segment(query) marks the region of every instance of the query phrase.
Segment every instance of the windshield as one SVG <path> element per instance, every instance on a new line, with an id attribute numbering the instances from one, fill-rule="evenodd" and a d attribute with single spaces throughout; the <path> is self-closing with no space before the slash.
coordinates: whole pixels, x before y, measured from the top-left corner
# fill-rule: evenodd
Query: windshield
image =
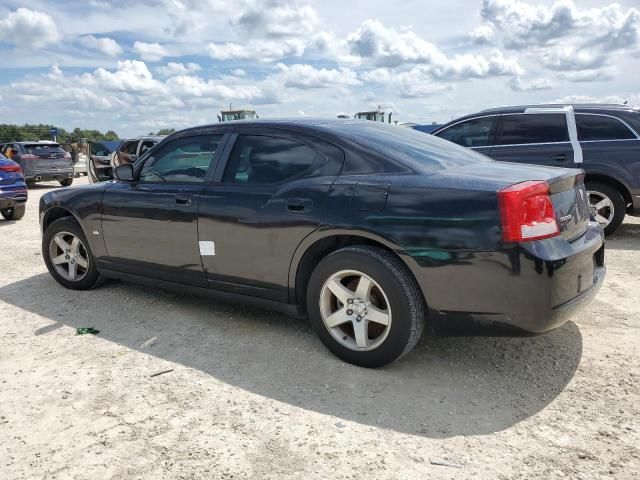
<path id="1" fill-rule="evenodd" d="M 64 154 L 65 152 L 60 145 L 47 143 L 48 144 L 29 144 L 23 145 L 26 153 L 39 156 L 45 155 L 58 154 Z"/>
<path id="2" fill-rule="evenodd" d="M 421 170 L 436 171 L 459 166 L 478 163 L 491 162 L 489 158 L 466 148 L 461 147 L 448 141 L 408 128 L 373 122 L 336 122 L 326 125 L 331 129 L 362 145 L 390 158 L 397 158 L 408 166 Z"/>

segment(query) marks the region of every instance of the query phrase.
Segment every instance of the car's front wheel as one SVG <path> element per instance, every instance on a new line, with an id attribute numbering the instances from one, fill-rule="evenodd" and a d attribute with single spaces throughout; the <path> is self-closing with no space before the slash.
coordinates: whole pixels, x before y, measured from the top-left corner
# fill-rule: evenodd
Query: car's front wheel
<path id="1" fill-rule="evenodd" d="M 7 220 L 18 220 L 24 217 L 26 210 L 26 205 L 16 205 L 16 206 L 0 210 L 1 215 Z"/>
<path id="2" fill-rule="evenodd" d="M 78 290 L 85 290 L 94 288 L 99 284 L 100 279 L 95 260 L 85 236 L 79 225 L 71 218 L 65 217 L 52 222 L 45 231 L 43 237 L 42 252 L 45 263 L 50 273 L 56 281 L 67 288 Z"/>
<path id="3" fill-rule="evenodd" d="M 307 309 L 312 326 L 325 345 L 337 356 L 346 362 L 370 368 L 383 366 L 398 359 L 412 349 L 420 337 L 424 327 L 426 306 L 418 285 L 411 274 L 396 256 L 382 248 L 366 246 L 355 246 L 342 249 L 327 256 L 318 264 L 311 276 L 307 291 Z"/>

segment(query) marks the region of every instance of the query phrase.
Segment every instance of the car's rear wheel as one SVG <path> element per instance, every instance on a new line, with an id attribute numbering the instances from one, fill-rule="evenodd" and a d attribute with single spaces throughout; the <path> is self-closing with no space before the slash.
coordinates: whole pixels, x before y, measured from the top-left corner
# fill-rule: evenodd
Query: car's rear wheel
<path id="1" fill-rule="evenodd" d="M 415 279 L 397 257 L 381 248 L 365 246 L 346 247 L 329 255 L 317 265 L 311 276 L 307 291 L 307 309 L 312 326 L 325 345 L 337 356 L 347 362 L 370 368 L 383 366 L 396 360 L 411 350 L 420 338 L 425 322 L 425 303 Z"/>
<path id="2" fill-rule="evenodd" d="M 26 205 L 16 205 L 16 206 L 0 210 L 0 212 L 6 220 L 18 220 L 24 217 L 26 210 Z"/>
<path id="3" fill-rule="evenodd" d="M 73 178 L 67 178 L 59 181 L 60 185 L 66 187 L 72 185 L 73 181 Z"/>
<path id="4" fill-rule="evenodd" d="M 97 270 L 95 260 L 85 236 L 81 228 L 73 219 L 66 217 L 55 221 L 48 226 L 43 235 L 42 252 L 46 265 L 50 273 L 56 281 L 67 288 L 78 290 L 85 290 L 94 288 L 99 284 L 100 276 Z"/>
<path id="5" fill-rule="evenodd" d="M 621 225 L 626 213 L 626 206 L 622 195 L 616 188 L 604 183 L 594 182 L 586 182 L 586 187 L 591 207 L 591 212 L 594 217 L 602 227 L 606 236 L 612 233 Z"/>

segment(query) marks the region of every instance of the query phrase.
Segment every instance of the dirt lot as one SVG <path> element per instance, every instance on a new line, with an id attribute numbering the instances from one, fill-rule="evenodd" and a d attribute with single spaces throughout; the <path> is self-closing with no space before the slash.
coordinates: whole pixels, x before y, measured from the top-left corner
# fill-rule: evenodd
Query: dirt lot
<path id="1" fill-rule="evenodd" d="M 49 277 L 41 258 L 37 208 L 40 195 L 57 186 L 47 184 L 31 189 L 27 216 L 19 222 L 0 221 L 0 478 L 210 478 L 214 479 L 311 478 L 367 479 L 532 478 L 637 478 L 640 471 L 640 220 L 631 218 L 607 244 L 608 277 L 598 298 L 583 315 L 551 333 L 531 338 L 479 337 L 424 338 L 412 354 L 388 368 L 373 371 L 346 365 L 327 352 L 306 324 L 274 313 L 116 282 L 87 293 L 64 290 Z M 101 334 L 75 336 L 75 327 L 94 326 Z M 152 378 L 150 374 L 169 369 L 174 371 Z"/>

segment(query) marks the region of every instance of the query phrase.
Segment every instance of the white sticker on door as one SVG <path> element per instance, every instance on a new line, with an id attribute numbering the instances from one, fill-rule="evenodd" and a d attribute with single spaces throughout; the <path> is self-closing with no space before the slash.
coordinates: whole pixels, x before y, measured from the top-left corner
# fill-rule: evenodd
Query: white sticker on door
<path id="1" fill-rule="evenodd" d="M 216 255 L 215 250 L 215 243 L 212 241 L 199 241 L 199 245 L 200 253 L 201 256 L 214 256 Z"/>

